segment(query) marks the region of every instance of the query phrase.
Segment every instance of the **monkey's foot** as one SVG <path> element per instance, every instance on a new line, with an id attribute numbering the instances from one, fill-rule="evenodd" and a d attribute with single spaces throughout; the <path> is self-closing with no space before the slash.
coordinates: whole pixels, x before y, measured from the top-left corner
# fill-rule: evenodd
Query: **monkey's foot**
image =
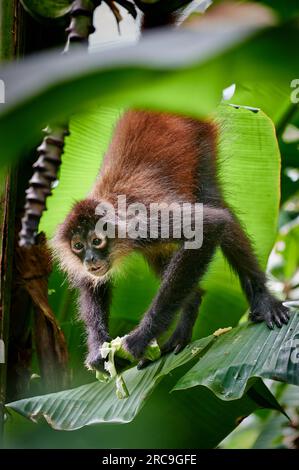
<path id="1" fill-rule="evenodd" d="M 250 320 L 254 322 L 260 322 L 265 321 L 267 325 L 270 329 L 274 329 L 274 324 L 281 328 L 283 324 L 287 324 L 289 320 L 290 316 L 289 309 L 283 305 L 280 301 L 276 299 L 269 294 L 261 294 L 255 302 L 249 315 Z"/>
<path id="2" fill-rule="evenodd" d="M 177 328 L 172 335 L 166 342 L 162 347 L 161 350 L 162 354 L 166 354 L 173 351 L 175 355 L 181 352 L 189 343 L 191 339 L 191 333 L 185 329 L 183 328 Z"/>

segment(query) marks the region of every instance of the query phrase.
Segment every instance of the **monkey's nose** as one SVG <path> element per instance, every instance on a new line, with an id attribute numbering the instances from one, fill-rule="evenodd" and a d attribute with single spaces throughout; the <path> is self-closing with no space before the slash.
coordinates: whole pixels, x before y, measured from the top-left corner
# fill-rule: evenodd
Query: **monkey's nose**
<path id="1" fill-rule="evenodd" d="M 91 266 L 95 264 L 96 260 L 96 259 L 93 253 L 91 252 L 87 252 L 85 258 L 85 262 L 87 266 Z"/>

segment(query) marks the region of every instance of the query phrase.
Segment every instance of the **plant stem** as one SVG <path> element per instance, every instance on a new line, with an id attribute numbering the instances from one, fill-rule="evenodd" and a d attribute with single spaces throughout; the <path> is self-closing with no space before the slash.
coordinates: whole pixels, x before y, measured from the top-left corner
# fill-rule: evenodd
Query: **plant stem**
<path id="1" fill-rule="evenodd" d="M 0 271 L 0 337 L 4 352 L 4 357 L 0 358 L 0 390 L 0 443 L 3 438 L 4 416 L 4 408 L 6 393 L 7 361 L 8 331 L 9 333 L 9 316 L 11 301 L 12 267 L 12 263 L 14 239 L 14 218 L 16 191 L 15 173 L 10 170 L 6 170 L 1 172 L 0 181 Z"/>
<path id="2" fill-rule="evenodd" d="M 12 262 L 14 239 L 14 215 L 16 195 L 16 173 L 9 168 L 1 169 L 0 176 L 0 336 L 2 355 L 0 358 L 0 448 L 3 444 L 4 417 L 4 407 L 6 395 L 7 371 L 7 356 L 9 328 L 9 317 L 11 298 Z M 0 7 L 0 60 L 5 61 L 13 59 L 15 55 L 16 47 L 15 21 L 16 1 L 8 0 L 2 0 Z"/>
<path id="3" fill-rule="evenodd" d="M 0 7 L 0 57 L 1 61 L 5 60 L 9 60 L 13 58 L 15 54 L 15 33 L 14 35 L 15 27 L 15 1 L 7 0 L 2 0 Z"/>

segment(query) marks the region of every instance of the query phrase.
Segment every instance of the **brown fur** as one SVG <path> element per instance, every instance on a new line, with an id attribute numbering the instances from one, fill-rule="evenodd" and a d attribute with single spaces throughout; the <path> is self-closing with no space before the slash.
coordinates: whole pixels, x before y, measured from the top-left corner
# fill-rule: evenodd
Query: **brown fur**
<path id="1" fill-rule="evenodd" d="M 89 197 L 96 200 L 104 199 L 114 204 L 118 195 L 122 194 L 127 195 L 127 203 L 142 202 L 147 205 L 152 202 L 195 202 L 198 188 L 198 171 L 201 159 L 206 153 L 207 147 L 211 147 L 211 142 L 216 141 L 216 129 L 212 123 L 195 121 L 193 119 L 155 112 L 137 111 L 127 111 L 117 125 L 112 142 L 105 157 L 101 171 Z"/>

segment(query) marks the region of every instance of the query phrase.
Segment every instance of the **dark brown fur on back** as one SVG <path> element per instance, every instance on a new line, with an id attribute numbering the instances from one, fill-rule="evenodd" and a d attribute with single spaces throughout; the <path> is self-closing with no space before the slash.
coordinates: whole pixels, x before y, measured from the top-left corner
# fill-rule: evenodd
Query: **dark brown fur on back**
<path id="1" fill-rule="evenodd" d="M 146 204 L 153 202 L 195 202 L 198 198 L 200 167 L 214 167 L 216 139 L 216 130 L 215 125 L 209 122 L 200 122 L 189 118 L 155 112 L 138 111 L 134 110 L 126 112 L 117 125 L 113 139 L 107 153 L 99 176 L 90 194 L 91 198 L 98 200 L 104 199 L 114 204 L 118 195 L 127 195 L 127 203 L 136 202 L 142 202 Z"/>

